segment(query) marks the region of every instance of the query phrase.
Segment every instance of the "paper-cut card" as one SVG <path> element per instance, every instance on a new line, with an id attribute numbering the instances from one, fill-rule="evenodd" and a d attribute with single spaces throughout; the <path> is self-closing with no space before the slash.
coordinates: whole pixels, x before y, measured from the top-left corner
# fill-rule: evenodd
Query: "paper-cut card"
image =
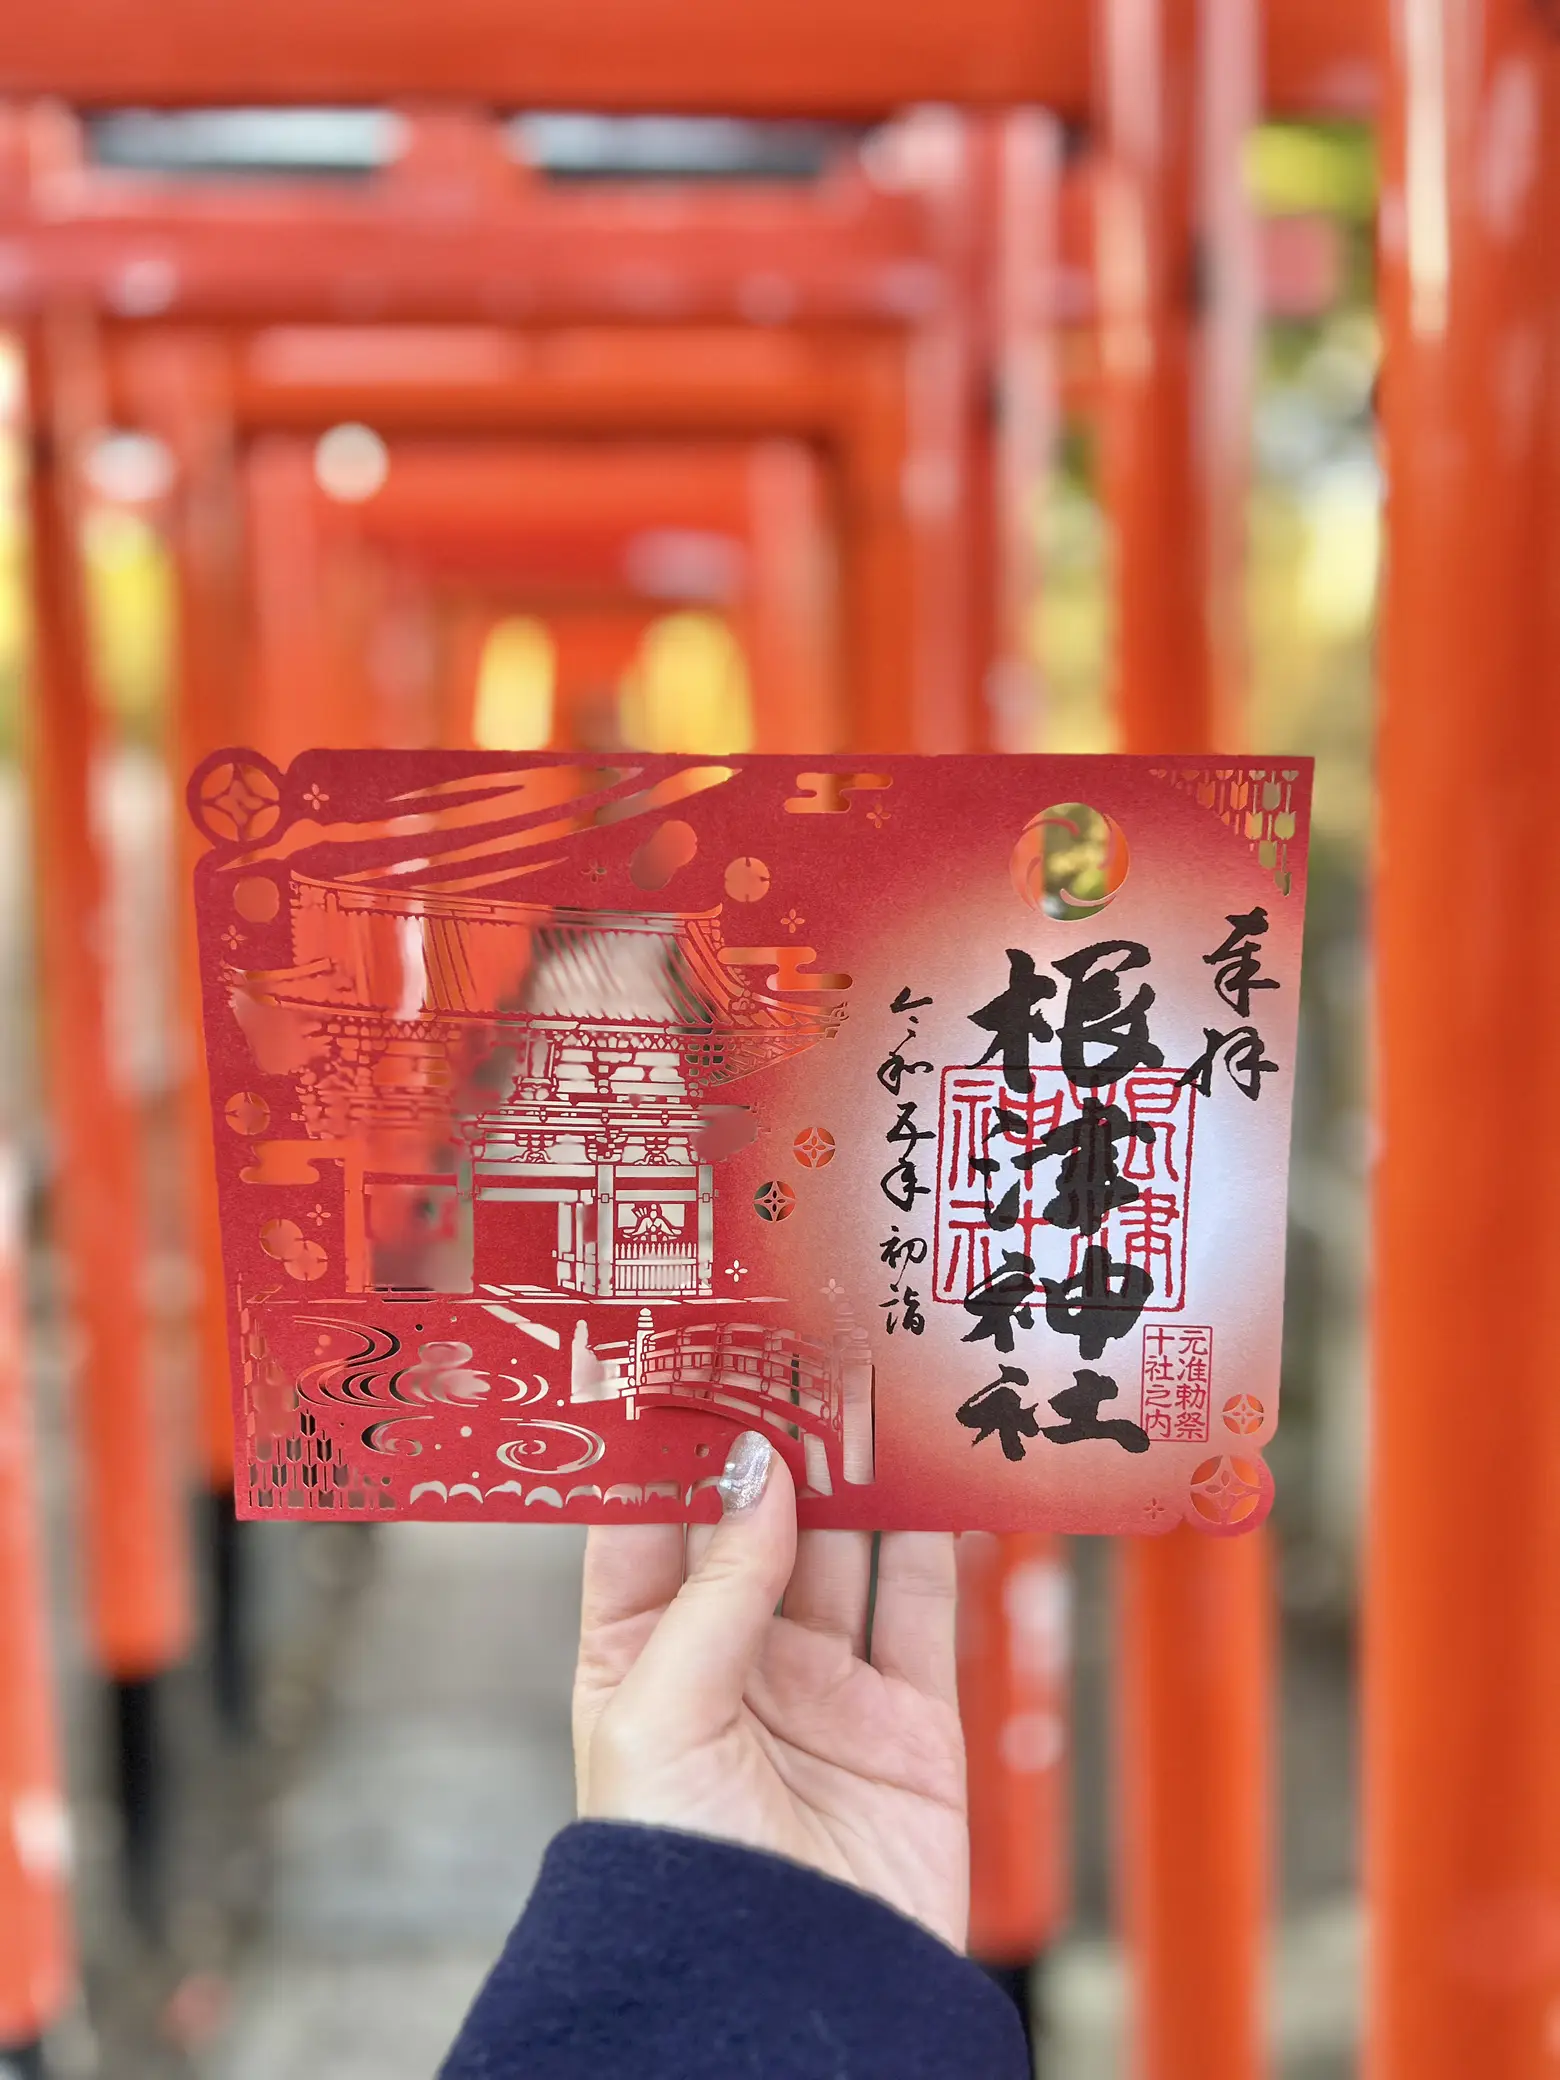
<path id="1" fill-rule="evenodd" d="M 1310 786 L 1309 763 L 1045 757 L 821 758 L 307 752 L 283 772 L 250 750 L 208 758 L 190 780 L 189 806 L 209 845 L 196 870 L 205 1011 L 235 1372 L 238 1506 L 247 1517 L 389 1513 L 442 1520 L 648 1520 L 715 1515 L 714 1483 L 737 1429 L 760 1426 L 789 1461 L 810 1524 L 1087 1531 L 1246 1530 L 1267 1514 L 1272 1485 L 1260 1455 L 1277 1419 L 1287 1165 Z"/>

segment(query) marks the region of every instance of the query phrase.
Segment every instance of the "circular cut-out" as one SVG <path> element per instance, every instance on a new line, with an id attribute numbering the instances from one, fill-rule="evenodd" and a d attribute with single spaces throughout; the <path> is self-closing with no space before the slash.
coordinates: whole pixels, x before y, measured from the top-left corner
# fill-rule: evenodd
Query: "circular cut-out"
<path id="1" fill-rule="evenodd" d="M 247 1137 L 263 1133 L 270 1122 L 270 1110 L 266 1100 L 257 1093 L 244 1091 L 235 1094 L 228 1100 L 224 1110 L 226 1122 L 234 1132 Z"/>
<path id="2" fill-rule="evenodd" d="M 233 905 L 240 916 L 253 923 L 266 923 L 276 916 L 280 903 L 280 894 L 276 883 L 268 877 L 254 876 L 237 881 L 233 889 Z"/>
<path id="3" fill-rule="evenodd" d="M 1122 828 L 1111 817 L 1085 804 L 1056 804 L 1034 817 L 1024 828 L 1010 858 L 1010 875 L 1016 892 L 1025 903 L 1062 922 L 1083 921 L 1105 908 L 1119 891 L 1128 873 L 1129 852 Z"/>
<path id="4" fill-rule="evenodd" d="M 281 816 L 279 775 L 269 762 L 218 758 L 193 778 L 190 803 L 197 822 L 208 837 L 222 843 L 249 842 L 272 834 Z"/>
<path id="5" fill-rule="evenodd" d="M 267 1254 L 283 1262 L 291 1252 L 302 1245 L 304 1238 L 299 1226 L 290 1220 L 275 1218 L 265 1222 L 260 1229 L 261 1247 Z"/>
<path id="6" fill-rule="evenodd" d="M 291 1277 L 304 1281 L 313 1281 L 322 1276 L 327 1268 L 328 1258 L 324 1247 L 316 1241 L 305 1239 L 294 1253 L 285 1260 L 284 1267 Z"/>
<path id="7" fill-rule="evenodd" d="M 1221 1414 L 1226 1428 L 1239 1434 L 1253 1435 L 1262 1428 L 1266 1414 L 1263 1402 L 1254 1395 L 1243 1393 L 1232 1397 L 1223 1404 Z"/>
<path id="8" fill-rule="evenodd" d="M 797 1161 L 807 1169 L 819 1169 L 828 1165 L 837 1151 L 834 1136 L 822 1127 L 809 1127 L 796 1134 L 793 1143 L 793 1152 Z"/>
<path id="9" fill-rule="evenodd" d="M 1194 1468 L 1191 1484 L 1191 1502 L 1197 1513 L 1211 1523 L 1227 1526 L 1242 1522 L 1256 1510 L 1261 1500 L 1261 1469 L 1254 1461 L 1231 1457 L 1207 1459 Z"/>
<path id="10" fill-rule="evenodd" d="M 327 1253 L 321 1244 L 305 1237 L 295 1221 L 277 1218 L 265 1221 L 260 1230 L 261 1246 L 265 1253 L 280 1262 L 291 1276 L 302 1281 L 314 1281 L 324 1274 L 328 1262 Z"/>
<path id="11" fill-rule="evenodd" d="M 777 1223 L 789 1217 L 794 1209 L 796 1198 L 795 1190 L 779 1180 L 770 1180 L 759 1187 L 754 1193 L 754 1206 L 760 1218 L 767 1222 Z"/>
<path id="12" fill-rule="evenodd" d="M 737 901 L 748 903 L 759 901 L 770 891 L 771 872 L 764 862 L 754 857 L 743 856 L 729 862 L 725 872 L 724 883 L 727 894 Z"/>

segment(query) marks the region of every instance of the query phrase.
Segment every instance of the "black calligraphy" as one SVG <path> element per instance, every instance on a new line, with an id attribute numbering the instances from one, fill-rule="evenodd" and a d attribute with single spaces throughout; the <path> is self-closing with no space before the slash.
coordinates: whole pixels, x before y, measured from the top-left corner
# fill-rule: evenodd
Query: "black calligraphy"
<path id="1" fill-rule="evenodd" d="M 1135 1120 L 1118 1105 L 1103 1103 L 1092 1095 L 1084 1099 L 1078 1116 L 1055 1127 L 1019 1161 L 1026 1163 L 1061 1157 L 1057 1194 L 1043 1209 L 1043 1217 L 1049 1224 L 1093 1236 L 1112 1212 L 1140 1199 L 1140 1187 L 1122 1175 L 1116 1155 L 1117 1142 L 1137 1140 L 1151 1147 L 1156 1135 L 1152 1124 Z"/>
<path id="2" fill-rule="evenodd" d="M 1074 1370 L 1074 1384 L 1051 1396 L 1048 1405 L 1061 1422 L 1042 1426 L 1037 1418 L 1037 1403 L 1024 1401 L 1019 1389 L 1030 1386 L 1029 1373 L 1020 1367 L 1003 1364 L 996 1379 L 976 1391 L 957 1409 L 957 1421 L 974 1432 L 974 1445 L 996 1435 L 1006 1459 L 1017 1463 L 1026 1456 L 1025 1438 L 1043 1437 L 1058 1446 L 1097 1439 L 1113 1443 L 1134 1455 L 1149 1449 L 1150 1439 L 1139 1424 L 1123 1418 L 1101 1418 L 1101 1405 L 1118 1397 L 1119 1389 L 1114 1379 L 1088 1369 Z"/>
<path id="3" fill-rule="evenodd" d="M 1018 1226 L 1025 1175 L 1044 1162 L 1058 1162 L 1054 1191 L 1039 1215 L 1045 1224 L 1087 1239 L 1098 1235 L 1111 1215 L 1140 1201 L 1143 1192 L 1124 1172 L 1120 1152 L 1136 1143 L 1153 1146 L 1156 1129 L 1096 1093 L 1141 1069 L 1160 1069 L 1165 1059 L 1149 1028 L 1156 990 L 1136 975 L 1151 963 L 1147 946 L 1125 939 L 1097 942 L 1051 963 L 1067 987 L 1055 1028 L 1046 1010 L 1061 992 L 1023 949 L 1008 948 L 1006 986 L 968 1018 L 991 1039 L 975 1068 L 997 1061 L 1011 1100 L 1034 1099 L 1034 1047 L 1056 1039 L 1062 1071 L 1080 1097 L 1077 1115 L 1049 1127 L 1031 1147 L 1022 1145 L 1031 1130 L 1016 1101 L 993 1105 L 982 1146 L 967 1161 L 983 1182 L 986 1225 L 997 1236 Z M 1133 1452 L 1148 1449 L 1148 1435 L 1136 1424 L 1100 1412 L 1119 1392 L 1114 1381 L 1085 1367 L 1134 1327 L 1156 1289 L 1151 1272 L 1137 1260 L 1115 1261 L 1104 1242 L 1090 1241 L 1068 1277 L 1044 1278 L 1026 1250 L 1005 1248 L 996 1267 L 972 1286 L 962 1303 L 971 1324 L 962 1341 L 989 1344 L 1006 1360 L 1014 1357 L 1017 1333 L 1033 1331 L 1040 1308 L 1051 1333 L 1074 1339 L 1084 1365 L 1049 1404 L 1059 1421 L 1043 1427 L 1019 1390 L 1029 1384 L 1028 1372 L 1012 1362 L 960 1407 L 957 1419 L 981 1441 L 996 1436 L 1007 1459 L 1022 1460 L 1027 1437 L 1064 1445 L 1094 1437 Z M 1216 963 L 1231 988 L 1254 987 L 1261 978 L 1248 970 L 1259 925 L 1252 917 L 1221 950 Z"/>
<path id="4" fill-rule="evenodd" d="M 878 1304 L 886 1316 L 885 1327 L 891 1335 L 901 1326 L 908 1334 L 922 1335 L 926 1325 L 918 1290 L 907 1282 L 909 1272 L 926 1261 L 929 1245 L 923 1237 L 902 1237 L 897 1222 L 889 1235 L 880 1245 L 880 1260 L 894 1274 L 890 1282 L 890 1298 Z"/>
<path id="5" fill-rule="evenodd" d="M 1023 950 L 1008 948 L 1009 978 L 1006 989 L 969 1017 L 969 1022 L 992 1034 L 992 1040 L 975 1066 L 982 1066 L 999 1054 L 1005 1083 L 1012 1092 L 1028 1096 L 1034 1090 L 1030 1058 L 1031 1043 L 1049 1041 L 1053 1036 L 1052 1028 L 1037 1007 L 1057 994 L 1057 984 L 1048 976 L 1038 975 L 1033 957 Z"/>
<path id="6" fill-rule="evenodd" d="M 1215 968 L 1214 985 L 1217 993 L 1243 1021 L 1249 1018 L 1251 993 L 1257 990 L 1272 990 L 1279 987 L 1277 979 L 1260 975 L 1261 959 L 1257 940 L 1269 930 L 1269 920 L 1265 908 L 1258 906 L 1247 913 L 1228 914 L 1227 920 L 1232 929 L 1219 947 L 1203 958 L 1204 964 Z"/>
<path id="7" fill-rule="evenodd" d="M 1214 1069 L 1221 1059 L 1232 1082 L 1250 1100 L 1255 1101 L 1260 1094 L 1262 1077 L 1277 1071 L 1278 1064 L 1265 1056 L 1264 1043 L 1254 1026 L 1246 1025 L 1225 1033 L 1205 1027 L 1205 1049 L 1198 1059 L 1180 1078 L 1180 1083 L 1192 1086 L 1205 1097 L 1211 1095 Z"/>
<path id="8" fill-rule="evenodd" d="M 1044 1426 L 1040 1434 L 1055 1444 L 1068 1444 L 1091 1439 L 1105 1439 L 1134 1454 L 1149 1450 L 1150 1440 L 1145 1430 L 1137 1423 L 1121 1418 L 1101 1418 L 1099 1412 L 1102 1403 L 1118 1398 L 1119 1390 L 1114 1379 L 1091 1370 L 1079 1369 L 1074 1372 L 1074 1385 L 1052 1396 L 1048 1405 L 1063 1421 L 1058 1425 Z"/>
<path id="9" fill-rule="evenodd" d="M 916 1266 L 925 1262 L 929 1246 L 923 1237 L 902 1238 L 897 1223 L 892 1226 L 891 1236 L 880 1245 L 880 1261 L 898 1274 L 902 1266 Z"/>
<path id="10" fill-rule="evenodd" d="M 1157 1068 L 1163 1065 L 1163 1053 L 1150 1037 L 1147 1017 L 1157 995 L 1149 983 L 1140 984 L 1130 999 L 1124 1002 L 1120 977 L 1149 964 L 1148 948 L 1133 941 L 1108 941 L 1093 945 L 1052 964 L 1070 983 L 1060 1034 L 1061 1065 L 1074 1086 L 1093 1088 L 1111 1084 L 1139 1067 Z"/>
<path id="11" fill-rule="evenodd" d="M 1033 1327 L 1034 1316 L 1031 1304 L 1037 1290 L 1034 1280 L 1035 1265 L 1030 1257 L 1018 1252 L 1005 1252 L 999 1268 L 972 1288 L 962 1304 L 975 1324 L 962 1340 L 969 1344 L 991 1339 L 998 1351 L 1006 1355 L 1014 1351 L 1014 1324 L 1027 1330 Z"/>
<path id="12" fill-rule="evenodd" d="M 899 990 L 889 1005 L 890 1014 L 907 1019 L 907 1032 L 878 1067 L 877 1081 L 896 1101 L 896 1117 L 883 1137 L 887 1145 L 900 1153 L 879 1181 L 882 1194 L 900 1214 L 913 1214 L 917 1199 L 930 1196 L 930 1187 L 922 1181 L 918 1157 L 922 1144 L 936 1140 L 933 1129 L 920 1125 L 918 1101 L 901 1095 L 907 1077 L 932 1072 L 932 1061 L 909 1058 L 919 1029 L 919 1012 L 933 1003 L 930 996 L 914 997 L 908 984 Z M 888 1333 L 924 1334 L 926 1323 L 918 1290 L 907 1282 L 906 1272 L 925 1261 L 929 1247 L 923 1237 L 902 1236 L 897 1222 L 880 1246 L 880 1259 L 893 1273 L 887 1299 L 879 1303 Z"/>
<path id="13" fill-rule="evenodd" d="M 1278 980 L 1261 974 L 1261 940 L 1270 928 L 1266 909 L 1260 905 L 1245 913 L 1227 913 L 1226 922 L 1231 928 L 1219 946 L 1202 958 L 1214 971 L 1215 992 L 1243 1020 L 1249 1021 L 1251 998 L 1255 991 L 1278 989 Z M 1252 1103 L 1260 1096 L 1263 1077 L 1277 1071 L 1278 1064 L 1266 1056 L 1265 1044 L 1256 1026 L 1248 1022 L 1227 1032 L 1211 1027 L 1204 1027 L 1205 1051 L 1179 1079 L 1207 1098 L 1212 1092 L 1215 1067 L 1222 1061 L 1231 1082 Z"/>
<path id="14" fill-rule="evenodd" d="M 897 1326 L 902 1326 L 906 1333 L 919 1336 L 924 1333 L 926 1325 L 918 1291 L 907 1285 L 902 1293 L 896 1293 L 889 1299 L 878 1304 L 886 1315 L 885 1326 L 888 1333 L 893 1334 Z"/>
<path id="15" fill-rule="evenodd" d="M 982 1153 L 969 1158 L 971 1171 L 987 1180 L 984 1208 L 988 1227 L 995 1233 L 1008 1233 L 1019 1220 L 1023 1175 L 1045 1161 L 1061 1159 L 1056 1192 L 1041 1214 L 1048 1224 L 1087 1235 L 1095 1234 L 1112 1212 L 1141 1198 L 1139 1187 L 1121 1173 L 1116 1144 L 1135 1140 L 1151 1147 L 1156 1135 L 1152 1124 L 1134 1119 L 1118 1105 L 1103 1103 L 1091 1094 L 1083 1100 L 1079 1115 L 1052 1128 L 1035 1145 L 1017 1152 L 996 1153 L 998 1135 L 1012 1140 L 1023 1136 L 1027 1127 L 1023 1115 L 999 1105 L 991 1116 Z M 1015 1179 L 994 1204 L 991 1180 L 1001 1175 L 1005 1164 Z"/>
<path id="16" fill-rule="evenodd" d="M 1070 1278 L 1041 1280 L 1047 1325 L 1056 1333 L 1077 1338 L 1080 1356 L 1088 1361 L 1101 1357 L 1107 1342 L 1126 1335 L 1135 1325 L 1154 1290 L 1154 1281 L 1146 1269 L 1132 1262 L 1114 1263 L 1107 1247 L 1092 1243 L 1085 1251 L 1080 1271 Z"/>
<path id="17" fill-rule="evenodd" d="M 1025 1134 L 1024 1116 L 999 1105 L 993 1114 L 986 1133 L 983 1152 L 968 1159 L 972 1172 L 986 1180 L 984 1210 L 988 1227 L 994 1232 L 1005 1233 L 1017 1224 L 1022 1186 L 1022 1174 L 1018 1177 L 998 1203 L 993 1206 L 991 1180 L 1002 1172 L 1003 1158 L 993 1152 L 994 1136 L 1015 1137 Z M 1028 1170 L 1037 1158 L 1027 1151 L 1010 1157 L 1011 1169 L 1020 1173 Z"/>
<path id="18" fill-rule="evenodd" d="M 1001 1365 L 998 1379 L 973 1393 L 957 1410 L 957 1421 L 976 1432 L 972 1442 L 977 1445 L 993 1435 L 999 1436 L 1003 1453 L 1009 1461 L 1020 1462 L 1025 1458 L 1024 1438 L 1040 1435 L 1035 1403 L 1025 1404 L 1017 1389 L 1029 1384 L 1029 1374 L 1020 1367 Z"/>
<path id="19" fill-rule="evenodd" d="M 1125 999 L 1120 978 L 1149 964 L 1149 950 L 1137 941 L 1100 941 L 1052 963 L 1069 984 L 1059 1030 L 1055 1032 L 1041 1007 L 1057 996 L 1058 986 L 1050 976 L 1039 974 L 1033 956 L 1021 949 L 1007 948 L 1008 980 L 1005 988 L 969 1017 L 969 1022 L 992 1036 L 977 1068 L 999 1057 L 1005 1083 L 1011 1092 L 1028 1097 L 1033 1091 L 1032 1046 L 1059 1036 L 1062 1066 L 1074 1086 L 1095 1089 L 1115 1082 L 1135 1069 L 1162 1067 L 1164 1056 L 1149 1034 L 1148 1015 L 1157 995 L 1146 981 Z"/>

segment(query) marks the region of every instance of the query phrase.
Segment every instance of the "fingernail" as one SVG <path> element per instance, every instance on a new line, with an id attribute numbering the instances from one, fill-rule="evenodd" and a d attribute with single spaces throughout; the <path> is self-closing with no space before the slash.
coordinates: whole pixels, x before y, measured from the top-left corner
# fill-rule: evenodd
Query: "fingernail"
<path id="1" fill-rule="evenodd" d="M 768 1440 L 759 1432 L 748 1430 L 739 1435 L 732 1447 L 717 1485 L 722 1498 L 723 1513 L 732 1514 L 750 1509 L 758 1502 L 766 1485 L 772 1458 L 772 1449 Z"/>

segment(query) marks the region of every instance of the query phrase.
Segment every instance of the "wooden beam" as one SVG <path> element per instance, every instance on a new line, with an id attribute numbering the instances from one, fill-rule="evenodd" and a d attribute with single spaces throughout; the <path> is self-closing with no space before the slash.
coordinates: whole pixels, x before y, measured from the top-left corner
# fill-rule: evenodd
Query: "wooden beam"
<path id="1" fill-rule="evenodd" d="M 870 119 L 925 100 L 979 106 L 1034 102 L 1074 117 L 1086 114 L 1092 23 L 1088 0 L 774 0 L 574 0 L 448 0 L 434 9 L 417 0 L 272 0 L 255 9 L 192 0 L 56 0 L 0 12 L 0 95 L 55 95 L 84 106 L 334 103 L 456 98 L 502 107 L 713 112 Z M 1375 10 L 1348 0 L 1272 0 L 1266 39 L 1266 103 L 1283 112 L 1361 114 L 1369 104 L 1375 68 Z"/>
<path id="2" fill-rule="evenodd" d="M 641 323 L 911 323 L 927 318 L 949 291 L 933 251 L 926 198 L 915 193 L 876 191 L 857 174 L 794 190 L 727 184 L 652 190 L 630 184 L 542 187 L 517 172 L 496 188 L 441 196 L 389 175 L 362 183 L 187 181 L 73 170 L 65 180 L 0 191 L 0 311 L 14 320 L 65 300 L 117 317 L 409 321 L 480 318 L 539 324 L 593 319 Z"/>
<path id="3" fill-rule="evenodd" d="M 64 304 L 132 324 L 370 321 L 382 325 L 491 321 L 535 328 L 573 324 L 911 327 L 935 322 L 957 299 L 920 196 L 847 197 L 830 209 L 774 198 L 684 191 L 651 207 L 644 196 L 608 186 L 588 196 L 552 193 L 467 217 L 435 217 L 392 201 L 302 185 L 294 192 L 90 180 L 75 188 L 69 205 L 9 212 L 0 201 L 0 319 L 18 322 Z M 1319 215 L 1269 219 L 1258 228 L 1262 307 L 1272 317 L 1305 317 L 1328 307 L 1342 288 L 1343 249 L 1337 226 Z M 1064 182 L 1057 267 L 1046 285 L 1055 324 L 1087 327 L 1096 316 L 1093 171 L 1085 161 Z"/>
<path id="4" fill-rule="evenodd" d="M 207 0 L 144 0 L 129 19 L 124 0 L 63 0 L 58 7 L 7 10 L 0 28 L 0 93 L 57 95 L 82 104 L 365 103 L 410 96 L 476 99 L 499 106 L 777 113 L 870 117 L 912 102 L 939 99 L 986 105 L 1012 98 L 1054 69 L 1063 83 L 1082 82 L 1089 30 L 1085 0 L 922 0 L 908 8 L 896 0 L 662 0 L 448 0 L 436 10 L 417 0 L 270 0 L 261 8 L 212 7 Z"/>
<path id="5" fill-rule="evenodd" d="M 579 327 L 535 337 L 497 327 L 400 328 L 288 326 L 203 334 L 225 357 L 228 405 L 236 431 L 318 432 L 344 420 L 366 421 L 387 438 L 523 435 L 613 440 L 632 435 L 669 438 L 786 433 L 830 439 L 848 427 L 860 385 L 878 360 L 897 374 L 901 350 L 893 342 L 860 335 L 826 338 L 794 332 L 712 327 L 673 331 Z M 117 423 L 136 423 L 141 415 L 140 359 L 157 341 L 118 329 L 105 339 L 106 391 Z"/>

